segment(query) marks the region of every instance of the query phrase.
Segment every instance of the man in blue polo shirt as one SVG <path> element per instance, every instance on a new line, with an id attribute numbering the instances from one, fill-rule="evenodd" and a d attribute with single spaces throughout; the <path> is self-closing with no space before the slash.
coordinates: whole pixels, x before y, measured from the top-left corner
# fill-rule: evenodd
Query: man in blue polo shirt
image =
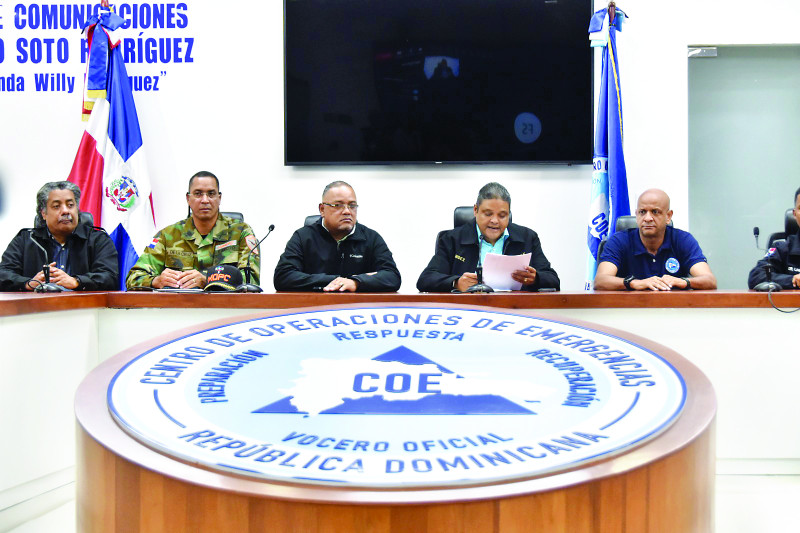
<path id="1" fill-rule="evenodd" d="M 601 256 L 594 282 L 594 290 L 650 290 L 657 291 L 677 289 L 716 289 L 716 280 L 697 242 L 690 233 L 668 226 L 673 213 L 670 209 L 670 200 L 666 192 L 656 189 L 646 190 L 638 199 L 636 214 L 638 228 L 616 233 L 610 237 Z"/>

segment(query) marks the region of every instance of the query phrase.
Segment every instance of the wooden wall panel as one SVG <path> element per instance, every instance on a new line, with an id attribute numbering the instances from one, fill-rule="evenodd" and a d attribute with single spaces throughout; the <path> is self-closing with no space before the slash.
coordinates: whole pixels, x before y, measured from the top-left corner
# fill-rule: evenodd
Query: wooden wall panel
<path id="1" fill-rule="evenodd" d="M 313 533 L 452 533 L 705 533 L 713 531 L 713 432 L 711 428 L 682 450 L 626 473 L 599 479 L 587 479 L 584 483 L 559 489 L 510 497 L 451 503 L 432 502 L 425 505 L 359 505 L 285 500 L 196 485 L 153 472 L 113 454 L 81 430 L 81 465 L 78 483 L 78 532 L 181 533 L 235 532 L 240 533 Z"/>

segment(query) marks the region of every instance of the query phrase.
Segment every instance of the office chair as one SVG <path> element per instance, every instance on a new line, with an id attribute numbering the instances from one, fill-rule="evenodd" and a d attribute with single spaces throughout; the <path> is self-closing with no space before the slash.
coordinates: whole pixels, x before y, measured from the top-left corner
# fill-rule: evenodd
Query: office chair
<path id="1" fill-rule="evenodd" d="M 238 221 L 242 222 L 244 221 L 243 214 L 240 212 L 220 212 L 221 215 L 224 216 L 231 218 Z"/>
<path id="2" fill-rule="evenodd" d="M 786 210 L 784 218 L 784 231 L 772 233 L 769 237 L 767 245 L 767 249 L 773 248 L 776 242 L 785 240 L 790 235 L 798 233 L 798 225 L 793 213 L 793 209 L 790 208 Z"/>

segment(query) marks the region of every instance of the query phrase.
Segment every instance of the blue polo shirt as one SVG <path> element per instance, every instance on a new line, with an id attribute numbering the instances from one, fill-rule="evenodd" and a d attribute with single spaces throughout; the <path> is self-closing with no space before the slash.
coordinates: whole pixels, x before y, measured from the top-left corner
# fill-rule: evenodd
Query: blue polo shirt
<path id="1" fill-rule="evenodd" d="M 632 275 L 637 279 L 641 279 L 668 274 L 677 277 L 687 277 L 691 267 L 698 263 L 707 261 L 695 238 L 688 232 L 668 226 L 665 233 L 664 241 L 654 256 L 647 251 L 640 238 L 638 228 L 631 229 L 613 234 L 608 240 L 601 256 L 599 262 L 610 262 L 618 267 L 617 276 L 624 278 Z"/>

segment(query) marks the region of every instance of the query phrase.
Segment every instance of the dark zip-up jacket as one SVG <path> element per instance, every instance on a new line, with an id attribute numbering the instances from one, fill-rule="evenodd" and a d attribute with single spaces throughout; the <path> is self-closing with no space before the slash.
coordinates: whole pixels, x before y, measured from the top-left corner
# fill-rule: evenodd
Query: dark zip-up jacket
<path id="1" fill-rule="evenodd" d="M 476 227 L 475 218 L 456 229 L 441 232 L 437 240 L 435 254 L 418 279 L 417 289 L 422 292 L 449 292 L 453 289 L 454 283 L 462 274 L 476 271 L 480 250 Z M 532 253 L 530 264 L 537 272 L 535 284 L 523 285 L 522 290 L 537 291 L 542 288 L 554 288 L 560 291 L 560 280 L 544 254 L 537 233 L 529 228 L 510 223 L 507 228 L 509 233 L 503 248 L 503 255 L 518 255 L 526 253 Z"/>
<path id="2" fill-rule="evenodd" d="M 800 231 L 796 235 L 791 235 L 784 241 L 776 242 L 774 248 L 770 249 L 766 254 L 749 273 L 748 285 L 751 290 L 760 282 L 766 281 L 765 265 L 769 263 L 772 267 L 771 280 L 777 283 L 784 289 L 794 289 L 792 280 L 795 275 L 800 274 Z"/>
<path id="3" fill-rule="evenodd" d="M 77 290 L 97 291 L 120 290 L 117 252 L 112 241 L 105 231 L 80 223 L 69 237 L 70 243 L 69 259 L 71 270 L 70 275 L 77 278 L 79 283 Z M 42 270 L 44 264 L 50 264 L 53 260 L 50 240 L 46 226 L 31 229 L 21 229 L 4 252 L 0 266 L 0 291 L 22 291 L 26 282 Z M 45 249 L 47 254 L 32 242 L 33 237 Z"/>
<path id="4" fill-rule="evenodd" d="M 320 291 L 337 277 L 351 278 L 357 281 L 357 292 L 391 292 L 399 290 L 401 277 L 388 247 L 379 234 L 360 223 L 356 224 L 355 232 L 338 243 L 323 226 L 320 220 L 311 225 L 303 227 L 294 232 L 278 262 L 274 274 L 274 286 L 277 291 Z"/>

